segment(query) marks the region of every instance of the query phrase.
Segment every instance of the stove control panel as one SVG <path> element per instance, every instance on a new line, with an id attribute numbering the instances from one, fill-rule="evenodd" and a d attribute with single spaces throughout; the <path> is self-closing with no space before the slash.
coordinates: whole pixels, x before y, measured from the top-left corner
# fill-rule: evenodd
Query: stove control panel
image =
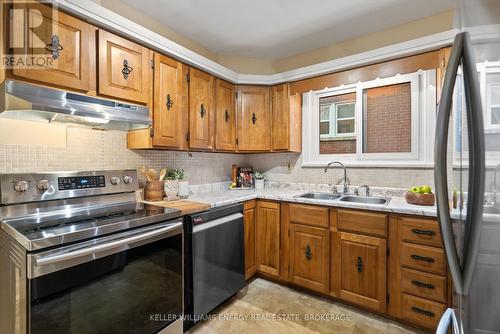
<path id="1" fill-rule="evenodd" d="M 0 174 L 0 204 L 28 203 L 31 202 L 89 196 L 112 194 L 133 192 L 139 189 L 137 174 L 137 170 L 106 170 L 104 171 L 51 172 L 45 173 L 29 173 L 7 174 Z"/>
<path id="2" fill-rule="evenodd" d="M 86 188 L 101 188 L 106 186 L 105 175 L 94 175 L 90 176 L 86 176 L 66 177 L 58 177 L 58 188 L 60 191 L 63 190 L 88 189 Z"/>

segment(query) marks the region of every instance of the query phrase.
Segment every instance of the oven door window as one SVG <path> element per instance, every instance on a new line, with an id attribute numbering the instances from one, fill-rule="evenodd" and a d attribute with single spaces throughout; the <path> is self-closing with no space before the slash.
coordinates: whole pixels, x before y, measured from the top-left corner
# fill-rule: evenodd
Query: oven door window
<path id="1" fill-rule="evenodd" d="M 107 333 L 132 333 L 136 334 L 157 332 L 179 318 L 182 314 L 182 234 L 171 237 L 59 271 L 30 280 L 30 334 L 61 333 Z"/>

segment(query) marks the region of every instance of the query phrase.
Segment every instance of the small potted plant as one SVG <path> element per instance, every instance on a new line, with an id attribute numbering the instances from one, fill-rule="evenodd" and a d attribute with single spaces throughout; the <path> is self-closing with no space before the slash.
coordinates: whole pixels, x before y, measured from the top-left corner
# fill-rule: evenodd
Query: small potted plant
<path id="1" fill-rule="evenodd" d="M 261 172 L 258 171 L 254 173 L 255 185 L 255 189 L 259 190 L 263 190 L 264 188 L 264 181 L 265 175 Z"/>
<path id="2" fill-rule="evenodd" d="M 179 199 L 178 195 L 179 187 L 178 177 L 179 175 L 178 170 L 170 168 L 167 168 L 166 171 L 164 179 L 164 189 L 166 197 L 165 199 L 168 201 L 175 200 Z"/>

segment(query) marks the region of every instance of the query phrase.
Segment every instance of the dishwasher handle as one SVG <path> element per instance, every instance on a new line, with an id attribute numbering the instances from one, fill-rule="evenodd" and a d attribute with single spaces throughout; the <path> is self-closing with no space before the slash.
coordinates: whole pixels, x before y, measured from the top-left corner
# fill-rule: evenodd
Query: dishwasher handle
<path id="1" fill-rule="evenodd" d="M 208 229 L 231 222 L 238 220 L 242 220 L 243 219 L 243 215 L 240 211 L 236 213 L 232 214 L 216 219 L 208 221 L 204 223 L 193 226 L 193 234 L 195 234 Z"/>

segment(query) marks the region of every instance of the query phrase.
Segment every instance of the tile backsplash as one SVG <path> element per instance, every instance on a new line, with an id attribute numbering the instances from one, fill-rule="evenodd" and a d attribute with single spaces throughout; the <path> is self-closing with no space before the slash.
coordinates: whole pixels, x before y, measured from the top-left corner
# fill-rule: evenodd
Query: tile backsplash
<path id="1" fill-rule="evenodd" d="M 190 157 L 187 152 L 151 150 L 127 150 L 127 133 L 120 131 L 103 131 L 82 127 L 67 127 L 66 145 L 62 147 L 54 147 L 32 144 L 0 144 L 0 173 L 34 172 L 70 170 L 93 170 L 138 168 L 143 165 L 150 166 L 158 170 L 165 167 L 184 168 L 190 184 L 199 184 L 230 181 L 232 164 L 251 166 L 264 172 L 269 181 L 324 184 L 333 183 L 341 184 L 342 170 L 332 169 L 325 173 L 322 168 L 301 168 L 301 154 L 287 153 L 257 154 L 237 154 L 192 152 Z M 347 173 L 351 185 L 367 184 L 371 186 L 404 188 L 420 184 L 433 184 L 433 169 L 397 168 L 349 168 Z"/>
<path id="2" fill-rule="evenodd" d="M 120 131 L 103 131 L 82 127 L 68 127 L 66 148 L 52 147 L 40 145 L 26 145 L 0 144 L 0 173 L 37 172 L 71 170 L 97 170 L 138 168 L 144 164 L 158 170 L 165 167 L 184 168 L 188 179 L 191 184 L 197 184 L 217 182 L 230 180 L 232 163 L 244 164 L 244 156 L 236 154 L 225 154 L 192 152 L 192 158 L 185 152 L 162 151 L 156 150 L 127 150 L 127 133 Z"/>

